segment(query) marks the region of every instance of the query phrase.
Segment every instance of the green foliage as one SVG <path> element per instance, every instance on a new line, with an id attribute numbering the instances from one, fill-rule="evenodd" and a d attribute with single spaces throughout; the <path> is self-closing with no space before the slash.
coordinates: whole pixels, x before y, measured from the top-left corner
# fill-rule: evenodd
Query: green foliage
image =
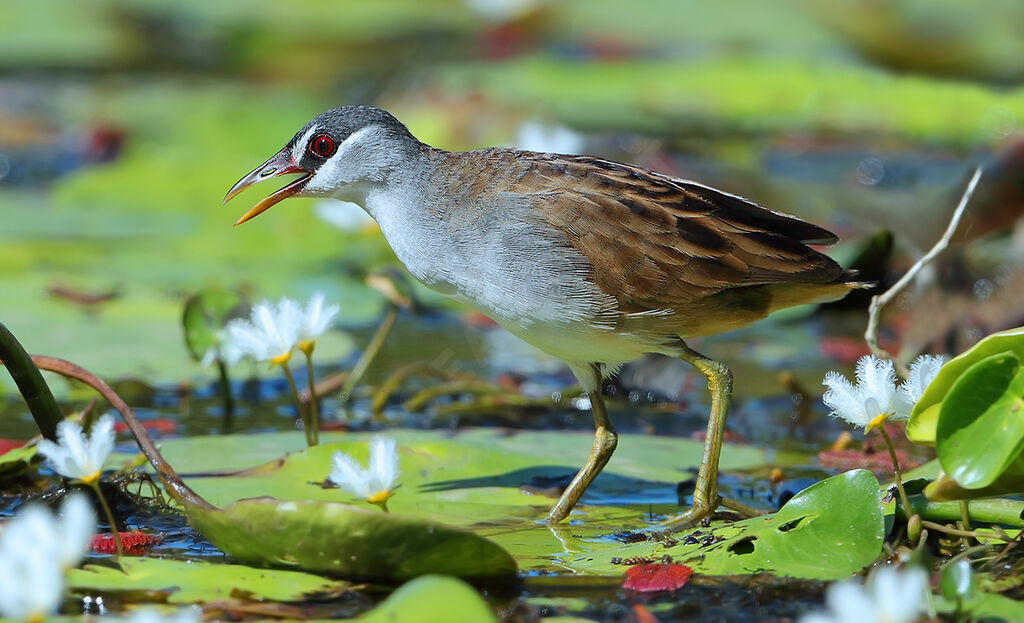
<path id="1" fill-rule="evenodd" d="M 974 364 L 990 356 L 1008 351 L 1013 353 L 1019 359 L 1024 359 L 1024 328 L 1016 328 L 988 336 L 963 353 L 946 363 L 915 405 L 907 426 L 907 436 L 913 442 L 924 445 L 935 445 L 937 424 L 942 402 L 956 381 Z"/>
<path id="2" fill-rule="evenodd" d="M 239 501 L 219 510 L 186 506 L 189 521 L 205 538 L 230 556 L 250 563 L 297 567 L 304 570 L 379 581 L 405 580 L 431 573 L 439 573 L 473 579 L 508 579 L 516 574 L 516 565 L 512 557 L 496 544 L 472 532 L 430 520 L 330 502 L 314 501 L 284 501 L 271 498 L 253 498 Z"/>
<path id="3" fill-rule="evenodd" d="M 867 470 L 855 470 L 818 482 L 794 497 L 776 514 L 725 525 L 711 530 L 716 542 L 708 546 L 703 543 L 707 533 L 701 535 L 695 543 L 686 544 L 685 539 L 668 546 L 647 542 L 627 545 L 575 558 L 568 562 L 571 567 L 594 573 L 622 573 L 622 567 L 611 564 L 614 558 L 671 556 L 675 561 L 690 565 L 697 573 L 725 575 L 771 572 L 781 576 L 821 579 L 837 579 L 847 577 L 873 561 L 880 553 L 885 532 L 878 480 Z"/>
<path id="4" fill-rule="evenodd" d="M 247 310 L 246 300 L 237 292 L 218 288 L 209 288 L 187 298 L 184 308 L 182 322 L 187 347 L 194 360 L 200 361 L 208 349 L 215 346 L 219 343 L 217 335 L 230 319 L 244 316 Z"/>
<path id="5" fill-rule="evenodd" d="M 1011 351 L 988 357 L 976 363 L 957 379 L 942 403 L 937 431 L 937 446 L 939 459 L 945 472 L 962 486 L 970 489 L 988 487 L 1015 462 L 1019 460 L 1024 443 L 1024 372 L 1017 358 Z"/>
<path id="6" fill-rule="evenodd" d="M 146 591 L 152 599 L 179 604 L 189 604 L 228 599 L 236 595 L 245 595 L 251 599 L 281 601 L 295 601 L 336 594 L 345 589 L 346 583 L 296 571 L 263 569 L 234 564 L 217 564 L 160 559 L 127 557 L 119 560 L 119 568 L 95 564 L 89 564 L 80 569 L 71 570 L 68 575 L 68 586 L 75 593 L 113 595 Z"/>
<path id="7" fill-rule="evenodd" d="M 473 588 L 457 579 L 440 575 L 427 575 L 411 581 L 400 587 L 379 606 L 374 610 L 356 619 L 363 623 L 497 623 L 497 619 L 487 604 Z"/>

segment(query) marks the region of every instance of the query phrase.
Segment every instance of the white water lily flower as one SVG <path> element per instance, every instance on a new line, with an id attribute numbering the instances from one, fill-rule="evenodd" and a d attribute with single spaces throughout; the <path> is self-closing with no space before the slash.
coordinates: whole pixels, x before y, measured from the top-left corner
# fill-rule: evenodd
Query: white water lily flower
<path id="1" fill-rule="evenodd" d="M 237 343 L 232 337 L 227 328 L 223 328 L 214 333 L 214 342 L 205 352 L 200 362 L 200 366 L 208 367 L 219 361 L 229 366 L 233 366 L 241 360 L 244 354 Z"/>
<path id="2" fill-rule="evenodd" d="M 274 364 L 283 364 L 287 362 L 293 349 L 299 340 L 299 332 L 304 320 L 304 315 L 300 306 L 294 300 L 283 298 L 274 306 L 265 300 L 254 306 L 249 320 L 243 319 L 232 320 L 226 327 L 228 334 L 227 338 L 241 354 L 260 361 L 268 361 Z"/>
<path id="3" fill-rule="evenodd" d="M 105 414 L 94 423 L 87 439 L 83 433 L 82 427 L 77 421 L 65 420 L 59 423 L 57 429 L 58 444 L 44 439 L 38 443 L 37 449 L 45 458 L 48 465 L 59 474 L 67 478 L 79 480 L 87 484 L 95 483 L 99 478 L 103 465 L 113 448 L 115 436 L 114 427 L 114 417 L 110 414 Z"/>
<path id="4" fill-rule="evenodd" d="M 923 609 L 927 579 L 927 573 L 918 567 L 898 569 L 886 567 L 877 569 L 863 586 L 855 580 L 832 584 L 828 589 L 826 600 L 828 612 L 805 615 L 800 619 L 800 623 L 910 623 L 917 620 Z"/>
<path id="5" fill-rule="evenodd" d="M 314 294 L 310 301 L 302 310 L 302 315 L 298 333 L 298 347 L 304 351 L 311 351 L 316 339 L 329 329 L 334 319 L 340 311 L 340 305 L 324 306 L 325 296 L 319 292 Z"/>
<path id="6" fill-rule="evenodd" d="M 151 608 L 145 608 L 134 611 L 131 616 L 127 619 L 128 623 L 198 623 L 201 619 L 200 615 L 201 613 L 200 609 L 194 607 L 177 610 L 172 613 L 164 613 L 158 610 Z"/>
<path id="7" fill-rule="evenodd" d="M 94 533 L 96 519 L 88 500 L 82 494 L 72 494 L 66 498 L 61 507 L 62 518 L 56 518 L 44 507 L 36 504 L 30 505 L 19 515 L 0 526 L 0 613 L 4 618 L 26 620 L 41 620 L 58 609 L 63 593 L 63 571 L 79 563 L 88 548 Z"/>
<path id="8" fill-rule="evenodd" d="M 896 388 L 896 379 L 893 362 L 869 355 L 863 357 L 857 362 L 856 373 L 856 385 L 852 384 L 846 377 L 834 371 L 830 371 L 825 375 L 823 383 L 828 389 L 822 398 L 834 417 L 840 417 L 854 425 L 867 427 L 875 425 L 887 418 L 906 419 L 909 415 L 906 402 Z"/>
<path id="9" fill-rule="evenodd" d="M 332 469 L 328 478 L 330 481 L 360 498 L 372 503 L 381 505 L 386 508 L 386 502 L 393 495 L 395 481 L 399 473 L 399 460 L 396 450 L 396 443 L 393 439 L 377 436 L 370 443 L 368 468 L 364 470 L 354 458 L 342 452 L 335 452 L 332 456 Z"/>
<path id="10" fill-rule="evenodd" d="M 925 390 L 938 374 L 945 361 L 945 357 L 941 356 L 923 355 L 915 359 L 910 365 L 910 373 L 906 381 L 900 385 L 900 390 L 910 402 L 911 407 L 920 400 Z"/>

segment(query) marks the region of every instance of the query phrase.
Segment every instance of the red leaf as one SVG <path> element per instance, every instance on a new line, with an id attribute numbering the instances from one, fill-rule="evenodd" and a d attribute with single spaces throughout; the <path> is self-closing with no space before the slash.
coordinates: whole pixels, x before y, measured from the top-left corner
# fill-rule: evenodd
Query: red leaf
<path id="1" fill-rule="evenodd" d="M 177 428 L 177 422 L 169 418 L 154 418 L 147 420 L 143 420 L 142 425 L 146 430 L 163 434 L 174 434 Z M 129 431 L 128 425 L 118 419 L 114 426 L 115 433 L 124 433 Z"/>
<path id="2" fill-rule="evenodd" d="M 893 467 L 890 455 L 886 452 L 865 453 L 863 450 L 845 449 L 843 450 L 827 450 L 819 452 L 817 457 L 820 465 L 826 468 L 846 471 L 861 468 L 868 469 L 874 473 L 879 474 L 891 472 Z M 909 459 L 907 452 L 897 448 L 896 452 L 901 468 L 905 470 L 915 467 L 919 464 Z"/>
<path id="3" fill-rule="evenodd" d="M 0 455 L 4 454 L 7 452 L 16 448 L 22 447 L 25 443 L 25 441 L 5 438 L 0 438 Z"/>
<path id="4" fill-rule="evenodd" d="M 642 604 L 633 604 L 632 608 L 635 617 L 636 623 L 658 623 L 658 621 L 646 606 Z"/>
<path id="5" fill-rule="evenodd" d="M 138 531 L 120 532 L 119 534 L 124 554 L 129 555 L 141 556 L 153 545 L 158 544 L 162 539 L 158 536 L 149 534 Z M 116 554 L 113 534 L 98 534 L 93 537 L 91 548 L 94 552 L 106 554 Z"/>
<path id="6" fill-rule="evenodd" d="M 675 590 L 685 585 L 693 573 L 692 569 L 684 565 L 673 563 L 648 563 L 634 566 L 626 571 L 623 588 L 640 592 L 649 592 Z"/>

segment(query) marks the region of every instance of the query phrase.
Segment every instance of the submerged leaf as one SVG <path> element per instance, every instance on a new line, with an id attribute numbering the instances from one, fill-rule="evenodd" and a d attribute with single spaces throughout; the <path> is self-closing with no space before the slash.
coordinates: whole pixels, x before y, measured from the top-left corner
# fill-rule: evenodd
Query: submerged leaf
<path id="1" fill-rule="evenodd" d="M 675 590 L 685 585 L 693 574 L 693 570 L 688 566 L 672 563 L 647 563 L 633 566 L 626 571 L 623 588 L 640 592 L 651 592 Z"/>

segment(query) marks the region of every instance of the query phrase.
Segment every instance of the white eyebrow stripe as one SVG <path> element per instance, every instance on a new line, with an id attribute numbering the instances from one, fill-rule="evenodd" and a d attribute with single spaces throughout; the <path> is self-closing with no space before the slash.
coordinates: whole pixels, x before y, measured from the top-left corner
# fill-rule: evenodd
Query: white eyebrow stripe
<path id="1" fill-rule="evenodd" d="M 307 144 L 313 134 L 318 131 L 318 128 L 314 126 L 309 129 L 295 144 L 295 149 L 293 149 L 293 161 L 297 162 L 301 159 L 303 150 L 304 152 Z M 296 154 L 296 148 L 298 151 Z"/>

